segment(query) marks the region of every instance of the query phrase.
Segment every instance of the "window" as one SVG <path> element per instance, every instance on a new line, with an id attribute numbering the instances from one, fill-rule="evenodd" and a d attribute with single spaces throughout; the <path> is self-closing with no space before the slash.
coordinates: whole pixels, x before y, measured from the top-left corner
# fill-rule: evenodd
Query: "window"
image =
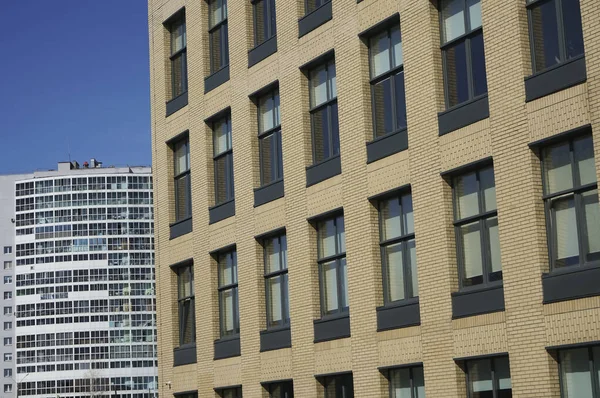
<path id="1" fill-rule="evenodd" d="M 4 369 L 4 377 L 12 377 L 12 370 L 11 368 L 8 368 Z"/>
<path id="2" fill-rule="evenodd" d="M 293 389 L 293 384 L 290 380 L 286 382 L 282 382 L 266 384 L 265 388 L 269 394 L 269 398 L 294 398 Z"/>
<path id="3" fill-rule="evenodd" d="M 324 398 L 354 398 L 353 385 L 353 379 L 352 374 L 343 374 L 345 375 L 331 376 L 327 376 L 322 378 L 321 383 L 324 388 Z"/>
<path id="4" fill-rule="evenodd" d="M 389 389 L 389 398 L 425 398 L 424 378 L 423 367 L 415 367 L 391 369 L 388 371 Z"/>
<path id="5" fill-rule="evenodd" d="M 5 306 L 4 309 L 4 315 L 12 315 L 12 307 L 8 306 Z"/>
<path id="6" fill-rule="evenodd" d="M 441 0 L 440 5 L 440 12 L 442 36 L 442 56 L 443 60 L 446 103 L 447 109 L 451 107 L 487 93 L 487 82 L 485 66 L 484 46 L 481 13 L 481 0 Z"/>
<path id="7" fill-rule="evenodd" d="M 253 5 L 254 31 L 254 45 L 255 47 L 261 44 L 270 38 L 276 36 L 276 19 L 275 0 L 254 0 Z"/>
<path id="8" fill-rule="evenodd" d="M 12 284 L 12 276 L 4 276 L 4 284 Z"/>
<path id="9" fill-rule="evenodd" d="M 217 205 L 234 199 L 233 164 L 232 139 L 231 132 L 231 124 L 230 113 L 226 116 L 213 122 L 212 121 L 213 143 L 214 179 L 215 193 L 215 204 Z"/>
<path id="10" fill-rule="evenodd" d="M 502 269 L 499 242 L 495 184 L 493 168 L 491 166 L 453 178 L 454 204 L 454 225 L 456 237 L 460 287 L 463 288 L 502 281 Z"/>
<path id="11" fill-rule="evenodd" d="M 8 300 L 12 299 L 12 292 L 8 291 L 10 292 L 4 292 L 4 300 Z"/>
<path id="12" fill-rule="evenodd" d="M 278 89 L 258 98 L 258 119 L 260 171 L 260 185 L 264 186 L 283 178 L 282 143 L 279 108 L 280 100 Z"/>
<path id="13" fill-rule="evenodd" d="M 512 388 L 508 357 L 498 357 L 494 358 L 466 361 L 468 398 L 508 398 L 512 397 Z"/>
<path id="14" fill-rule="evenodd" d="M 396 301 L 418 296 L 418 284 L 413 211 L 411 193 L 400 196 L 379 201 L 380 233 L 380 245 L 383 271 L 382 275 L 384 298 L 384 303 L 387 304 Z"/>
<path id="15" fill-rule="evenodd" d="M 585 397 L 596 398 L 600 397 L 600 388 L 598 384 L 594 379 L 598 380 L 598 369 L 600 369 L 600 346 L 592 346 L 574 349 L 560 350 L 559 355 L 561 387 L 561 397 L 565 398 L 578 397 Z"/>
<path id="16" fill-rule="evenodd" d="M 4 270 L 11 270 L 13 268 L 13 264 L 12 261 L 4 261 Z"/>
<path id="17" fill-rule="evenodd" d="M 266 293 L 267 321 L 267 328 L 281 326 L 289 323 L 289 304 L 288 285 L 287 262 L 287 244 L 286 235 L 280 235 L 275 237 L 265 239 L 263 244 L 264 248 L 265 284 Z"/>
<path id="18" fill-rule="evenodd" d="M 5 337 L 3 342 L 4 344 L 4 346 L 12 346 L 12 337 Z M 12 311 L 11 312 L 12 314 Z"/>
<path id="19" fill-rule="evenodd" d="M 220 323 L 220 337 L 225 337 L 239 334 L 238 290 L 237 269 L 237 254 L 235 250 L 227 252 L 219 253 L 217 258 L 218 264 L 218 288 Z"/>
<path id="20" fill-rule="evenodd" d="M 597 230 L 600 223 L 600 209 L 598 203 L 598 195 L 593 145 L 591 135 L 556 144 L 542 149 L 542 161 L 544 192 L 549 247 L 551 263 L 554 270 L 569 266 L 586 265 L 600 260 L 600 235 Z"/>
<path id="21" fill-rule="evenodd" d="M 4 391 L 5 393 L 9 393 L 12 392 L 12 384 L 4 384 Z"/>
<path id="22" fill-rule="evenodd" d="M 4 330 L 12 330 L 12 322 L 4 322 Z"/>
<path id="23" fill-rule="evenodd" d="M 12 246 L 4 246 L 4 254 L 11 254 L 12 252 Z"/>
<path id="24" fill-rule="evenodd" d="M 5 363 L 7 361 L 12 361 L 12 353 L 4 353 L 4 359 Z"/>
<path id="25" fill-rule="evenodd" d="M 242 398 L 242 388 L 240 387 L 235 387 L 237 388 L 232 388 L 222 389 L 218 390 L 218 393 L 219 397 L 224 398 Z"/>
<path id="26" fill-rule="evenodd" d="M 194 281 L 194 275 L 193 264 L 191 264 L 177 268 L 178 292 L 178 306 L 179 328 L 179 344 L 182 345 L 193 343 L 196 341 L 195 321 L 195 304 Z"/>
<path id="27" fill-rule="evenodd" d="M 331 157 L 339 154 L 340 149 L 339 138 L 339 130 L 337 100 L 336 75 L 335 62 L 331 60 L 309 71 L 309 80 L 310 108 L 313 152 L 313 163 L 318 163 Z"/>
<path id="28" fill-rule="evenodd" d="M 347 268 L 346 264 L 344 219 L 342 215 L 336 217 L 318 222 L 317 227 L 318 245 L 318 259 L 320 287 L 321 313 L 323 316 L 348 311 Z"/>
<path id="29" fill-rule="evenodd" d="M 168 27 L 170 35 L 170 53 L 171 77 L 171 99 L 175 98 L 187 91 L 188 82 L 187 75 L 187 44 L 186 31 L 185 12 L 183 11 Z"/>
<path id="30" fill-rule="evenodd" d="M 312 12 L 323 5 L 331 1 L 332 0 L 305 0 L 305 13 L 308 14 Z"/>
<path id="31" fill-rule="evenodd" d="M 209 0 L 209 33 L 210 39 L 209 43 L 210 59 L 210 72 L 211 74 L 215 73 L 229 64 L 229 58 L 227 9 L 227 0 Z"/>
<path id="32" fill-rule="evenodd" d="M 405 97 L 403 60 L 403 51 L 400 28 L 398 24 L 377 34 L 369 39 L 369 52 L 373 117 L 374 139 L 406 128 L 407 124 Z"/>
<path id="33" fill-rule="evenodd" d="M 532 61 L 532 66 L 534 73 L 539 72 L 559 63 L 567 61 L 580 55 L 584 54 L 584 48 L 582 32 L 582 24 L 579 0 L 527 0 Z"/>
<path id="34" fill-rule="evenodd" d="M 180 221 L 188 218 L 192 216 L 191 203 L 191 185 L 189 139 L 187 136 L 186 138 L 173 144 L 174 162 L 175 203 L 175 213 L 176 221 Z"/>

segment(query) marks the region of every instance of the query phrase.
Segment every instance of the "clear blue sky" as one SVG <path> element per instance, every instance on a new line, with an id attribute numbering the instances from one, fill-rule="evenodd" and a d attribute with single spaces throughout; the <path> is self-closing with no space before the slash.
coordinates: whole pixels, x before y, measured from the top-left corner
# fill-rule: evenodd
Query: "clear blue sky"
<path id="1" fill-rule="evenodd" d="M 151 164 L 147 7 L 147 0 L 1 0 L 2 32 L 0 38 L 0 174 L 56 168 L 57 161 L 68 160 L 70 147 L 71 159 L 80 163 L 93 157 L 108 165 L 147 165 Z"/>

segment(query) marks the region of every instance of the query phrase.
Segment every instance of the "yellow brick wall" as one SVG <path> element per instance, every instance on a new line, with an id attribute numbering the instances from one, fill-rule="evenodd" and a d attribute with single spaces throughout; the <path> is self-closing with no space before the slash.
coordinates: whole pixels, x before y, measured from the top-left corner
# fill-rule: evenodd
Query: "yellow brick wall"
<path id="1" fill-rule="evenodd" d="M 244 397 L 264 397 L 260 382 L 293 378 L 296 398 L 323 397 L 314 375 L 352 370 L 356 397 L 386 397 L 387 384 L 377 367 L 424 362 L 427 397 L 466 397 L 464 374 L 452 358 L 509 352 L 514 397 L 559 397 L 557 364 L 544 347 L 600 340 L 600 300 L 592 298 L 542 305 L 541 273 L 549 270 L 539 160 L 527 144 L 587 124 L 592 124 L 598 174 L 600 179 L 600 3 L 594 0 L 581 0 L 588 82 L 525 104 L 524 78 L 532 73 L 524 0 L 481 0 L 490 109 L 490 117 L 439 138 L 437 113 L 444 110 L 438 10 L 430 0 L 333 0 L 333 20 L 298 39 L 298 19 L 304 15 L 303 0 L 276 0 L 278 53 L 248 69 L 247 52 L 252 46 L 252 9 L 249 1 L 228 1 L 230 81 L 204 95 L 204 79 L 208 73 L 208 6 L 203 0 L 148 0 L 149 18 L 153 161 L 154 165 L 160 396 L 168 397 L 179 391 L 198 390 L 200 397 L 215 397 L 213 388 L 242 384 Z M 458 290 L 451 188 L 439 173 L 491 156 L 494 161 L 506 311 L 452 321 L 451 293 Z M 375 307 L 383 305 L 377 212 L 366 198 L 408 184 L 412 187 L 419 279 L 421 325 L 377 333 Z M 367 165 L 365 143 L 373 138 L 367 49 L 357 34 L 399 11 L 404 50 L 409 149 Z M 314 344 L 313 320 L 320 317 L 315 232 L 306 219 L 341 206 L 344 210 L 350 299 L 351 338 Z M 342 174 L 306 189 L 305 167 L 312 163 L 307 80 L 298 67 L 331 49 L 335 50 Z M 259 331 L 266 327 L 262 254 L 254 236 L 282 227 L 287 228 L 292 348 L 260 353 Z M 259 185 L 256 109 L 247 96 L 277 79 L 280 85 L 285 197 L 254 209 L 253 189 Z M 218 336 L 218 313 L 216 264 L 209 252 L 233 244 L 237 246 L 241 328 L 241 357 L 213 361 L 213 342 Z M 226 108 L 231 107 L 236 216 L 214 224 L 208 224 L 208 208 L 214 204 L 211 131 L 203 120 Z M 173 367 L 173 349 L 178 343 L 176 278 L 168 265 L 190 258 L 194 258 L 196 303 L 197 364 Z M 169 241 L 169 225 L 174 218 L 172 154 L 165 141 L 188 129 L 190 138 L 193 217 L 193 232 Z M 168 36 L 162 22 L 186 6 L 189 105 L 165 118 L 165 103 L 169 98 Z"/>

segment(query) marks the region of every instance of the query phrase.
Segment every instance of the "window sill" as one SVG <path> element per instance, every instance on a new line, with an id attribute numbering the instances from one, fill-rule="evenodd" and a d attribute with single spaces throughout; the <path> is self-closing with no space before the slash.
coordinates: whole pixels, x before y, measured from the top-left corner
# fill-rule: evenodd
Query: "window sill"
<path id="1" fill-rule="evenodd" d="M 204 82 L 205 84 L 205 91 L 204 89 L 205 94 L 209 92 L 228 81 L 230 78 L 230 72 L 229 65 L 226 66 L 206 77 Z"/>
<path id="2" fill-rule="evenodd" d="M 582 55 L 575 58 L 558 64 L 525 78 L 526 102 L 532 101 L 582 83 L 587 80 L 585 57 L 586 56 Z"/>
<path id="3" fill-rule="evenodd" d="M 185 92 L 167 102 L 166 103 L 166 117 L 170 116 L 171 115 L 177 111 L 188 105 L 188 91 L 185 91 Z"/>
<path id="4" fill-rule="evenodd" d="M 468 288 L 451 294 L 452 300 L 452 318 L 456 319 L 476 315 L 504 311 L 505 307 L 503 289 L 503 284 L 499 283 L 489 286 Z"/>
<path id="5" fill-rule="evenodd" d="M 213 224 L 233 216 L 235 215 L 235 199 L 219 204 L 209 208 L 209 224 Z"/>
<path id="6" fill-rule="evenodd" d="M 390 303 L 383 306 L 376 308 L 377 314 L 377 331 L 382 331 L 420 325 L 420 319 L 419 298 L 415 297 Z"/>
<path id="7" fill-rule="evenodd" d="M 214 341 L 214 360 L 223 359 L 242 355 L 241 354 L 241 350 L 240 339 L 239 335 L 229 337 L 225 337 Z"/>
<path id="8" fill-rule="evenodd" d="M 326 180 L 341 173 L 341 159 L 339 154 L 318 163 L 307 167 L 306 170 L 306 187 L 312 186 L 318 183 Z"/>
<path id="9" fill-rule="evenodd" d="M 169 239 L 171 240 L 184 235 L 193 231 L 192 223 L 192 217 L 188 217 L 188 218 L 178 221 L 169 225 L 170 230 L 170 234 Z"/>
<path id="10" fill-rule="evenodd" d="M 314 343 L 328 341 L 337 339 L 346 338 L 351 336 L 350 329 L 350 323 L 349 312 L 347 311 L 338 316 L 338 314 L 329 316 L 325 316 L 320 319 L 313 321 L 314 327 Z"/>
<path id="11" fill-rule="evenodd" d="M 284 197 L 284 187 L 283 180 L 279 180 L 254 189 L 254 207 L 257 207 L 283 197 Z"/>
<path id="12" fill-rule="evenodd" d="M 298 31 L 299 29 L 298 37 L 300 38 L 332 19 L 332 1 L 328 1 L 328 2 L 319 7 L 298 20 Z"/>
<path id="13" fill-rule="evenodd" d="M 371 163 L 407 149 L 408 149 L 408 141 L 407 130 L 405 127 L 404 129 L 379 137 L 366 144 L 367 148 L 367 164 Z"/>
<path id="14" fill-rule="evenodd" d="M 256 46 L 248 52 L 248 66 L 249 68 L 257 64 L 261 61 L 267 58 L 271 55 L 277 52 L 277 39 L 276 35 L 275 35 Z"/>
<path id="15" fill-rule="evenodd" d="M 438 113 L 439 136 L 441 136 L 489 117 L 489 112 L 488 93 L 457 105 L 443 112 Z"/>
<path id="16" fill-rule="evenodd" d="M 570 269 L 559 270 L 548 273 L 542 275 L 543 295 L 543 303 L 546 304 L 555 302 L 571 300 L 600 295 L 600 285 L 598 282 L 600 279 L 600 265 L 595 264 L 586 266 L 575 266 Z"/>
<path id="17" fill-rule="evenodd" d="M 174 366 L 179 366 L 196 363 L 197 362 L 196 343 L 191 343 L 173 349 L 174 359 Z"/>
<path id="18" fill-rule="evenodd" d="M 260 352 L 275 350 L 284 348 L 288 348 L 292 346 L 291 337 L 291 330 L 289 324 L 284 326 L 260 331 Z"/>

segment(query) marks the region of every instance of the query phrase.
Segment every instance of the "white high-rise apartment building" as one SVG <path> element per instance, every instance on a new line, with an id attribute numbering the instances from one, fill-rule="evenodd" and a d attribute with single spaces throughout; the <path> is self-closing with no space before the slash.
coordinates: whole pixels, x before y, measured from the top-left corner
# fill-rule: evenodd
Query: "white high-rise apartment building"
<path id="1" fill-rule="evenodd" d="M 123 398 L 146 398 L 155 396 L 157 384 L 157 368 L 152 176 L 150 167 L 103 167 L 92 158 L 91 164 L 59 163 L 57 171 L 37 172 L 15 181 L 14 224 L 14 316 L 3 324 L 14 328 L 16 353 L 13 379 L 17 381 L 18 397 L 52 397 L 117 396 Z"/>

